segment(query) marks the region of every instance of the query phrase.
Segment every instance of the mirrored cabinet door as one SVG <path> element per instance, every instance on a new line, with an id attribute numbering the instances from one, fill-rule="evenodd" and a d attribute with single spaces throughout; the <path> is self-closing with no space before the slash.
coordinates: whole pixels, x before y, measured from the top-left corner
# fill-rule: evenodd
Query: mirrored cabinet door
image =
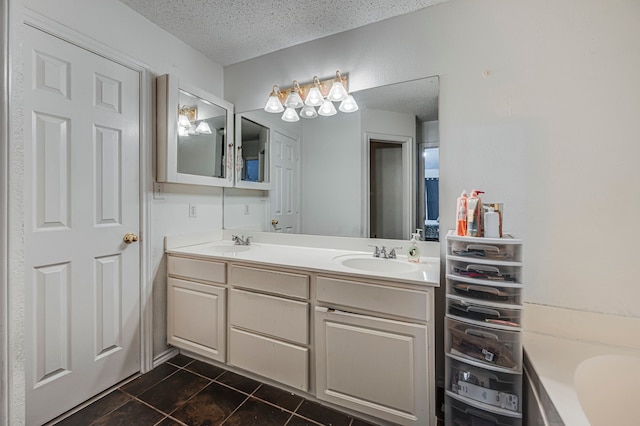
<path id="1" fill-rule="evenodd" d="M 269 127 L 254 120 L 248 118 L 240 114 L 236 114 L 236 123 L 235 186 L 241 188 L 267 190 L 271 189 L 270 133 L 271 131 Z"/>
<path id="2" fill-rule="evenodd" d="M 209 93 L 180 81 L 175 75 L 166 74 L 157 78 L 157 182 L 164 182 L 216 186 L 233 186 L 233 142 L 233 105 Z"/>

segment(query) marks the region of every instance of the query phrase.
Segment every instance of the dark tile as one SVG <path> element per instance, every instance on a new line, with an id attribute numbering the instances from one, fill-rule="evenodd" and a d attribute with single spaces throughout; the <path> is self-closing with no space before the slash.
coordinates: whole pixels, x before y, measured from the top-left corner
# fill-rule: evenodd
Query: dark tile
<path id="1" fill-rule="evenodd" d="M 348 426 L 351 420 L 351 418 L 347 415 L 334 410 L 311 401 L 305 400 L 296 411 L 296 414 L 310 419 L 320 423 L 323 425 L 332 426 Z"/>
<path id="2" fill-rule="evenodd" d="M 257 390 L 253 394 L 253 396 L 269 402 L 291 411 L 294 411 L 303 400 L 303 398 L 295 394 L 264 384 Z"/>
<path id="3" fill-rule="evenodd" d="M 166 417 L 164 420 L 159 423 L 156 424 L 156 426 L 183 426 L 183 424 L 170 417 Z"/>
<path id="4" fill-rule="evenodd" d="M 225 426 L 244 426 L 249 425 L 272 426 L 284 426 L 291 414 L 291 413 L 253 398 L 249 398 L 246 402 L 241 405 L 224 423 Z"/>
<path id="5" fill-rule="evenodd" d="M 256 381 L 238 374 L 228 371 L 225 372 L 225 373 L 216 379 L 216 381 L 220 382 L 246 393 L 252 393 L 256 389 L 257 389 L 260 383 Z"/>
<path id="6" fill-rule="evenodd" d="M 319 424 L 311 420 L 300 417 L 296 415 L 294 415 L 289 421 L 286 425 L 287 426 L 318 426 Z"/>
<path id="7" fill-rule="evenodd" d="M 185 368 L 191 371 L 207 377 L 213 379 L 215 379 L 227 370 L 198 360 L 195 360 Z"/>
<path id="8" fill-rule="evenodd" d="M 135 400 L 132 400 L 127 403 L 116 410 L 102 417 L 93 423 L 92 426 L 146 426 L 153 425 L 163 418 L 163 414 Z"/>
<path id="9" fill-rule="evenodd" d="M 210 381 L 185 370 L 180 370 L 139 395 L 138 398 L 144 401 L 163 412 L 169 414 L 206 386 Z"/>
<path id="10" fill-rule="evenodd" d="M 176 371 L 178 368 L 170 364 L 164 363 L 130 382 L 120 387 L 121 390 L 135 396 L 138 395 Z"/>
<path id="11" fill-rule="evenodd" d="M 351 426 L 377 426 L 377 424 L 368 422 L 361 419 L 354 418 L 352 422 Z"/>
<path id="12" fill-rule="evenodd" d="M 179 367 L 183 367 L 195 360 L 182 354 L 179 354 L 167 361 L 168 362 Z"/>
<path id="13" fill-rule="evenodd" d="M 172 413 L 173 417 L 191 426 L 198 426 L 203 425 L 212 426 L 221 424 L 248 396 L 235 390 L 214 382 L 208 386 L 194 396 L 177 410 Z"/>
<path id="14" fill-rule="evenodd" d="M 66 418 L 56 424 L 62 426 L 71 426 L 80 425 L 84 426 L 123 405 L 132 398 L 119 390 L 115 390 L 97 400 L 81 410 Z"/>

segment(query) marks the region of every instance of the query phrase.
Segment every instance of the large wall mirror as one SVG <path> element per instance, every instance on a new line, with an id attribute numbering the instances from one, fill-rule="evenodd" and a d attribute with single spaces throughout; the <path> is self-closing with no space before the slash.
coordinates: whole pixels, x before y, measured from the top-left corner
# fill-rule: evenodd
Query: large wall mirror
<path id="1" fill-rule="evenodd" d="M 425 240 L 437 241 L 439 216 L 438 183 L 439 152 L 438 107 L 439 82 L 436 76 L 367 89 L 352 93 L 359 106 L 359 111 L 289 123 L 280 119 L 280 115 L 259 110 L 242 113 L 251 120 L 271 129 L 271 151 L 272 191 L 255 191 L 224 188 L 224 228 L 229 229 L 252 229 L 260 231 L 287 232 L 317 235 L 405 239 L 417 228 L 423 229 Z"/>

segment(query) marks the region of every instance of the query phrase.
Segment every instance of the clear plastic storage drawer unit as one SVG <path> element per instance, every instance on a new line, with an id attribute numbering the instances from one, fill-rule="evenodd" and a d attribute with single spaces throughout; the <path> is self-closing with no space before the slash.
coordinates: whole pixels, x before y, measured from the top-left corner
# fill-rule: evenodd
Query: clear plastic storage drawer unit
<path id="1" fill-rule="evenodd" d="M 500 412 L 505 411 L 522 412 L 522 375 L 495 371 L 471 365 L 454 359 L 450 359 L 446 381 L 446 389 L 460 396 L 485 404 L 485 409 Z"/>
<path id="2" fill-rule="evenodd" d="M 520 306 L 512 305 L 505 305 L 489 302 L 481 303 L 453 296 L 447 296 L 447 313 L 457 318 L 482 324 L 490 324 L 519 328 L 521 324 L 522 311 Z"/>
<path id="3" fill-rule="evenodd" d="M 447 426 L 522 426 L 522 419 L 518 417 L 513 417 L 485 411 L 468 405 L 463 402 L 457 400 L 447 392 L 446 401 L 446 406 L 445 417 Z"/>
<path id="4" fill-rule="evenodd" d="M 521 333 L 516 331 L 508 331 L 486 326 L 477 326 L 449 318 L 445 318 L 446 334 L 445 345 L 447 353 L 477 362 L 481 365 L 485 364 L 506 371 L 521 371 L 522 362 Z"/>
<path id="5" fill-rule="evenodd" d="M 453 256 L 465 257 L 471 260 L 476 259 L 481 259 L 499 261 L 506 261 L 521 262 L 521 245 L 518 240 L 514 239 L 508 235 L 500 239 L 490 238 L 470 238 L 475 241 L 469 241 L 470 237 L 461 237 L 454 235 L 447 237 L 451 240 L 448 246 L 448 255 Z"/>
<path id="6" fill-rule="evenodd" d="M 447 288 L 447 294 L 462 297 L 462 298 L 476 300 L 481 303 L 488 302 L 495 302 L 507 304 L 520 305 L 522 292 L 520 286 L 515 287 L 505 286 L 495 283 L 495 285 L 483 284 L 477 284 L 454 280 L 449 280 Z"/>
<path id="7" fill-rule="evenodd" d="M 447 273 L 457 277 L 461 277 L 480 282 L 493 282 L 516 283 L 521 283 L 521 268 L 515 266 L 495 264 L 487 264 L 452 260 L 447 262 Z"/>

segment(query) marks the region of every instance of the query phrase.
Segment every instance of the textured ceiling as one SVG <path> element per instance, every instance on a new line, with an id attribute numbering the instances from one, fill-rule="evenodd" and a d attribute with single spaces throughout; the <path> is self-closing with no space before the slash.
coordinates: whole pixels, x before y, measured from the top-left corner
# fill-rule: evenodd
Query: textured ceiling
<path id="1" fill-rule="evenodd" d="M 119 0 L 148 19 L 221 65 L 226 66 L 299 44 L 396 16 L 412 12 L 422 8 L 441 3 L 447 0 L 315 0 L 159 0 Z"/>

